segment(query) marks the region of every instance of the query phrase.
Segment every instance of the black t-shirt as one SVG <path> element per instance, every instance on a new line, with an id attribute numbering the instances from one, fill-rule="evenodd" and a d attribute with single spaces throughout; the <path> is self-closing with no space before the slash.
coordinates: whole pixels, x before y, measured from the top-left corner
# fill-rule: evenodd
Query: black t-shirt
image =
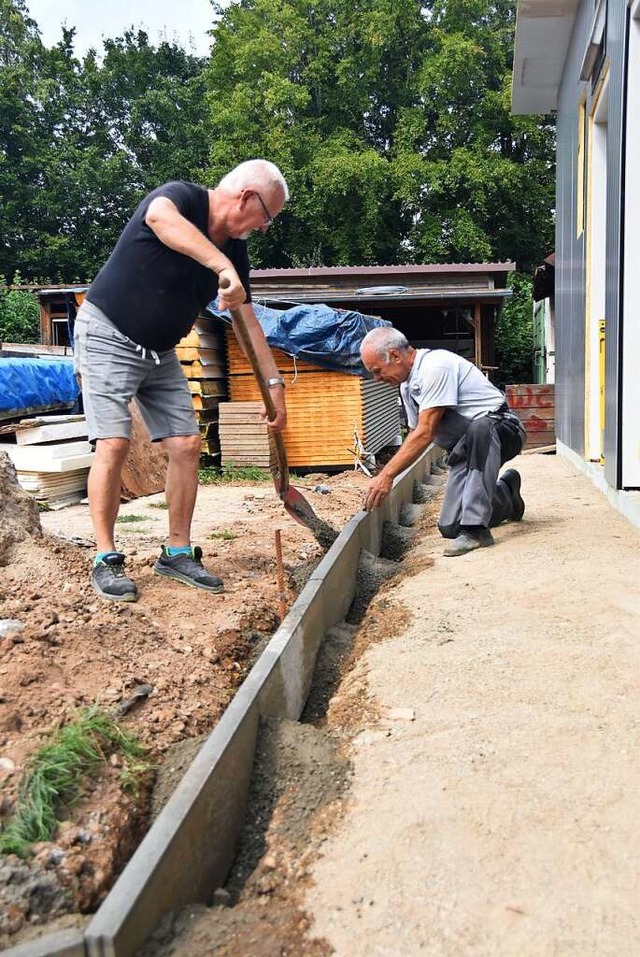
<path id="1" fill-rule="evenodd" d="M 176 181 L 165 184 L 148 194 L 143 200 L 124 229 L 111 255 L 94 280 L 87 293 L 87 299 L 100 309 L 121 332 L 140 345 L 159 351 L 171 349 L 189 332 L 199 312 L 215 298 L 218 292 L 218 276 L 189 257 L 164 245 L 144 221 L 151 200 L 159 196 L 167 197 L 174 203 L 181 214 L 208 237 L 209 195 L 205 188 L 191 183 Z M 232 262 L 247 293 L 247 302 L 251 301 L 247 245 L 244 240 L 231 239 L 221 250 Z"/>

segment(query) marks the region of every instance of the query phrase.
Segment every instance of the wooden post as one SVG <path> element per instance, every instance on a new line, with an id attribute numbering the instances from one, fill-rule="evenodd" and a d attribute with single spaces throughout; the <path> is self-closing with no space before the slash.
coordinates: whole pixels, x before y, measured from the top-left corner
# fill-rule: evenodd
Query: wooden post
<path id="1" fill-rule="evenodd" d="M 481 303 L 474 303 L 474 341 L 475 363 L 479 369 L 482 367 L 482 326 Z"/>
<path id="2" fill-rule="evenodd" d="M 275 541 L 276 563 L 277 578 L 279 607 L 279 611 L 281 622 L 286 615 L 286 599 L 284 581 L 284 576 L 281 541 L 281 529 L 275 529 Z"/>

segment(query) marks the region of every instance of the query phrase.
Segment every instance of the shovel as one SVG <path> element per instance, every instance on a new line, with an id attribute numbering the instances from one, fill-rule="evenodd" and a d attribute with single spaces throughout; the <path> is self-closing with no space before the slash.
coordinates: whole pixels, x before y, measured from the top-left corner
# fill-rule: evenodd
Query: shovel
<path id="1" fill-rule="evenodd" d="M 280 432 L 271 430 L 270 435 L 275 452 L 274 461 L 270 469 L 276 491 L 284 505 L 285 509 L 293 519 L 316 533 L 319 526 L 324 524 L 318 517 L 301 492 L 289 484 L 289 472 L 284 441 Z M 259 366 L 257 358 L 241 312 L 237 309 L 228 309 L 233 320 L 235 333 L 252 367 L 269 420 L 273 420 L 277 414 L 269 388 Z M 221 291 L 224 296 L 224 290 L 221 283 Z"/>

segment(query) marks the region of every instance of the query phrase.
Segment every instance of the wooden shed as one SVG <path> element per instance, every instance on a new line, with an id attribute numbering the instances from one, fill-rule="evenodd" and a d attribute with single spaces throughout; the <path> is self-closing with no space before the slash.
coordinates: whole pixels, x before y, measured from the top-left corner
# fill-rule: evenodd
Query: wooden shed
<path id="1" fill-rule="evenodd" d="M 429 264 L 384 266 L 316 267 L 305 269 L 276 269 L 254 270 L 251 274 L 253 300 L 278 308 L 285 308 L 296 303 L 325 303 L 337 308 L 353 309 L 365 314 L 386 319 L 403 332 L 414 347 L 445 348 L 464 356 L 478 365 L 490 378 L 495 370 L 495 328 L 502 304 L 512 294 L 507 285 L 507 275 L 516 268 L 513 262 L 490 263 Z"/>

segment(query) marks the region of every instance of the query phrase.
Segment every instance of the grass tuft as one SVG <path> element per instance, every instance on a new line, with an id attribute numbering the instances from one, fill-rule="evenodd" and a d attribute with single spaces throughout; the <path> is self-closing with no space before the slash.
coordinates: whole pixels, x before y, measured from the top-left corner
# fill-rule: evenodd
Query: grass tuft
<path id="1" fill-rule="evenodd" d="M 125 514 L 117 517 L 115 522 L 124 524 L 129 523 L 133 523 L 145 521 L 145 516 L 133 514 Z"/>
<path id="2" fill-rule="evenodd" d="M 72 806 L 80 797 L 83 778 L 97 771 L 112 753 L 117 752 L 126 760 L 122 781 L 126 785 L 137 780 L 141 774 L 150 770 L 151 766 L 144 758 L 146 751 L 140 743 L 111 717 L 98 711 L 96 706 L 81 711 L 74 720 L 57 731 L 50 740 L 34 754 L 29 763 L 19 791 L 16 812 L 8 825 L 0 834 L 0 852 L 25 857 L 33 843 L 51 840 L 59 823 L 57 816 L 60 809 Z"/>
<path id="3" fill-rule="evenodd" d="M 236 466 L 232 463 L 227 463 L 220 467 L 209 467 L 199 469 L 199 480 L 201 484 L 226 484 L 234 482 L 244 482 L 248 481 L 257 482 L 266 482 L 271 480 L 271 476 L 269 472 L 256 466 Z"/>
<path id="4" fill-rule="evenodd" d="M 235 540 L 237 537 L 237 535 L 229 530 L 224 529 L 212 532 L 209 537 L 212 539 L 231 540 Z"/>

